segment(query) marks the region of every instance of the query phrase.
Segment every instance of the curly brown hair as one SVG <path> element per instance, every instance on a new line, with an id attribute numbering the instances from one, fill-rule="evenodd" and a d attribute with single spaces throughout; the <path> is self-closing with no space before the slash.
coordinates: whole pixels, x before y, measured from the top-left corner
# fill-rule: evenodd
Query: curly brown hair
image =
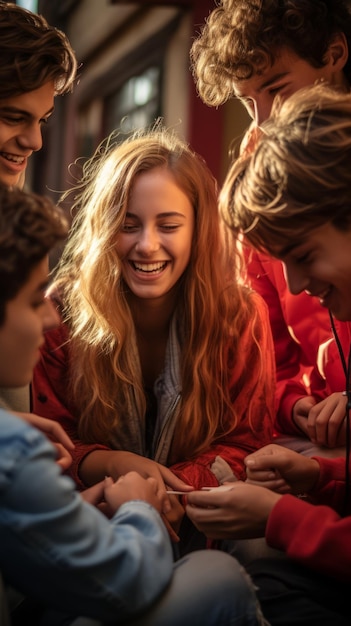
<path id="1" fill-rule="evenodd" d="M 220 206 L 222 215 L 237 239 L 243 234 L 251 246 L 274 256 L 277 249 L 301 241 L 314 229 L 329 223 L 342 232 L 351 230 L 350 200 L 351 184 L 351 96 L 321 83 L 299 90 L 283 103 L 276 101 L 270 119 L 262 123 L 262 133 L 256 149 L 250 156 L 238 159 L 229 170 L 220 195 Z"/>
<path id="2" fill-rule="evenodd" d="M 7 98 L 38 89 L 44 84 L 50 81 L 54 81 L 56 94 L 63 94 L 72 90 L 77 70 L 77 61 L 67 37 L 63 32 L 52 26 L 41 16 L 8 2 L 0 2 L 0 70 L 1 98 Z"/>
<path id="3" fill-rule="evenodd" d="M 4 320 L 6 303 L 15 297 L 27 280 L 34 267 L 42 260 L 57 243 L 66 237 L 68 230 L 67 222 L 62 211 L 55 206 L 49 198 L 22 191 L 16 188 L 11 189 L 0 184 L 0 325 Z"/>
<path id="4" fill-rule="evenodd" d="M 248 79 L 259 70 L 274 62 L 277 52 L 283 45 L 318 69 L 325 64 L 324 57 L 333 37 L 338 33 L 343 33 L 351 50 L 351 0 L 221 0 L 216 8 L 211 12 L 198 37 L 193 43 L 190 54 L 193 74 L 200 97 L 208 106 L 218 106 L 234 96 L 233 81 Z M 346 77 L 351 80 L 351 59 L 349 58 L 344 69 Z"/>

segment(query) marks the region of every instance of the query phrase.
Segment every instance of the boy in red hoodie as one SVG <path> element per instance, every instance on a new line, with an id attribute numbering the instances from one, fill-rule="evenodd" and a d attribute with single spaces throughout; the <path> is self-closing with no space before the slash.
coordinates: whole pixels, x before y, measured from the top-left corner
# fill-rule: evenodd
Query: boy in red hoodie
<path id="1" fill-rule="evenodd" d="M 221 193 L 221 205 L 224 217 L 236 235 L 244 234 L 251 245 L 257 250 L 266 252 L 283 262 L 289 288 L 293 294 L 304 292 L 337 319 L 341 362 L 345 370 L 342 395 L 347 437 L 346 459 L 309 458 L 280 446 L 270 444 L 246 458 L 248 483 L 235 483 L 229 492 L 189 493 L 187 513 L 197 527 L 208 536 L 214 538 L 241 538 L 265 536 L 269 545 L 286 553 L 290 559 L 257 561 L 250 566 L 265 616 L 272 626 L 309 624 L 346 626 L 351 623 L 351 607 L 348 594 L 351 580 L 350 414 L 351 408 L 351 217 L 350 208 L 351 186 L 351 95 L 323 85 L 303 89 L 275 108 L 271 117 L 262 127 L 262 136 L 253 155 L 238 160 L 230 170 Z M 331 420 L 328 425 L 331 431 L 339 426 Z M 340 346 L 349 343 L 349 348 L 345 354 Z"/>
<path id="2" fill-rule="evenodd" d="M 191 54 L 195 79 L 200 97 L 209 106 L 218 106 L 234 96 L 241 101 L 254 121 L 246 138 L 245 152 L 251 150 L 255 142 L 259 126 L 269 117 L 274 98 L 278 94 L 284 100 L 299 89 L 318 81 L 325 81 L 346 91 L 350 90 L 351 62 L 349 52 L 351 37 L 351 0 L 221 0 L 192 46 Z M 275 428 L 278 442 L 309 456 L 316 454 L 334 457 L 344 453 L 346 434 L 344 425 L 343 374 L 327 311 L 322 309 L 304 293 L 292 296 L 287 286 L 281 262 L 268 255 L 251 249 L 247 251 L 247 280 L 264 298 L 268 306 L 275 349 L 277 375 Z M 338 424 L 338 428 L 329 428 L 329 422 Z"/>

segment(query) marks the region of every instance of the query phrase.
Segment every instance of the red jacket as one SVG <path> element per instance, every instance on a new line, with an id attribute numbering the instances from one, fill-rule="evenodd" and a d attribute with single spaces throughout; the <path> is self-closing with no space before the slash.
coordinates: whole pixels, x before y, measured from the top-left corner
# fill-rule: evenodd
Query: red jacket
<path id="1" fill-rule="evenodd" d="M 264 299 L 268 306 L 275 351 L 277 383 L 276 394 L 276 429 L 278 433 L 301 435 L 301 431 L 297 428 L 292 419 L 293 406 L 299 398 L 309 393 L 319 401 L 331 394 L 345 389 L 345 378 L 336 344 L 332 332 L 328 311 L 319 304 L 317 298 L 309 296 L 304 292 L 298 295 L 293 295 L 289 292 L 284 275 L 283 264 L 276 259 L 250 249 L 247 253 L 247 270 L 249 283 Z M 346 323 L 335 321 L 336 327 L 342 343 L 344 355 L 347 357 L 351 339 L 350 326 Z"/>
<path id="2" fill-rule="evenodd" d="M 264 356 L 264 368 L 261 373 L 257 387 L 255 388 L 251 372 L 261 365 L 253 360 L 250 348 L 252 344 L 252 324 L 248 324 L 240 340 L 239 354 L 229 354 L 230 387 L 233 391 L 238 423 L 233 431 L 217 440 L 210 448 L 193 461 L 177 463 L 171 467 L 172 471 L 183 480 L 197 488 L 204 486 L 218 486 L 218 481 L 210 468 L 216 456 L 220 456 L 226 461 L 237 478 L 245 479 L 244 458 L 258 448 L 272 441 L 273 429 L 275 378 L 274 353 L 268 318 L 267 307 L 261 298 L 253 294 L 257 312 L 255 324 L 255 336 L 259 335 L 260 348 Z M 68 328 L 62 323 L 59 327 L 46 333 L 41 359 L 35 369 L 32 387 L 32 396 L 33 412 L 59 422 L 75 443 L 75 448 L 72 454 L 73 460 L 69 472 L 80 488 L 86 488 L 79 476 L 79 465 L 85 456 L 96 449 L 113 449 L 100 443 L 88 444 L 78 439 L 77 426 L 79 412 L 70 400 L 68 390 L 68 382 L 70 374 L 70 357 Z M 124 428 L 126 432 L 133 422 L 134 431 L 139 428 L 136 417 L 130 416 L 125 422 Z M 253 398 L 252 424 L 250 429 L 247 412 L 248 400 Z M 128 450 L 142 455 L 141 449 L 127 448 L 122 445 L 119 449 Z"/>
<path id="3" fill-rule="evenodd" d="M 340 516 L 344 502 L 345 490 L 345 459 L 326 459 L 318 458 L 321 468 L 319 480 L 317 485 L 311 495 L 321 504 L 315 505 L 289 495 L 283 496 L 274 507 L 270 515 L 266 529 L 266 538 L 269 545 L 285 552 L 290 557 L 317 571 L 346 582 L 351 582 L 351 516 L 344 517 Z"/>

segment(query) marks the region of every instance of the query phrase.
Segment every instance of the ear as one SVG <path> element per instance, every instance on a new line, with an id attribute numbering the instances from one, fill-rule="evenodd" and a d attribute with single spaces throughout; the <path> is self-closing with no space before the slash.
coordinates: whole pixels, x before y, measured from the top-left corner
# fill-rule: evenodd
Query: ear
<path id="1" fill-rule="evenodd" d="M 325 57 L 327 64 L 330 64 L 330 68 L 335 72 L 339 72 L 343 70 L 347 62 L 349 55 L 348 45 L 346 37 L 344 33 L 338 33 L 334 35 L 329 46 Z"/>

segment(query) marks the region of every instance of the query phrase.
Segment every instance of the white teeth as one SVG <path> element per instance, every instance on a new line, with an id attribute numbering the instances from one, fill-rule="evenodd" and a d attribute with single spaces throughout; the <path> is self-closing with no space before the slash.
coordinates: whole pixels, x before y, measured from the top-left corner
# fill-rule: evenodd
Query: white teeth
<path id="1" fill-rule="evenodd" d="M 25 158 L 7 153 L 1 152 L 2 156 L 8 160 L 13 162 L 17 164 L 21 164 L 24 162 Z"/>
<path id="2" fill-rule="evenodd" d="M 139 271 L 146 272 L 156 272 L 162 270 L 166 266 L 166 262 L 155 263 L 149 264 L 144 264 L 133 262 L 134 268 Z"/>

